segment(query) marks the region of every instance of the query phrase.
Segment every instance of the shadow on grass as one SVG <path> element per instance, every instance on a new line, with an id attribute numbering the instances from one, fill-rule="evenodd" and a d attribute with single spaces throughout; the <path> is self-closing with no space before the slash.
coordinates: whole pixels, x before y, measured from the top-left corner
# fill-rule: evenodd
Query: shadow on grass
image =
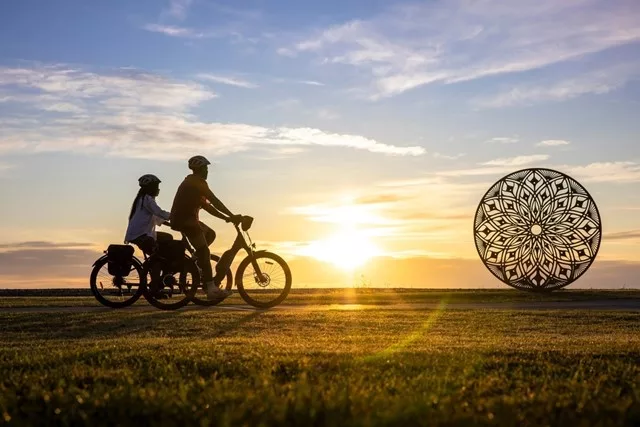
<path id="1" fill-rule="evenodd" d="M 107 339 L 124 337 L 165 338 L 189 338 L 200 336 L 205 332 L 208 338 L 228 334 L 263 314 L 266 310 L 214 311 L 203 308 L 194 310 L 159 311 L 107 310 L 98 312 L 76 313 L 8 313 L 0 317 L 0 325 L 5 339 L 18 339 L 25 341 L 72 339 Z"/>

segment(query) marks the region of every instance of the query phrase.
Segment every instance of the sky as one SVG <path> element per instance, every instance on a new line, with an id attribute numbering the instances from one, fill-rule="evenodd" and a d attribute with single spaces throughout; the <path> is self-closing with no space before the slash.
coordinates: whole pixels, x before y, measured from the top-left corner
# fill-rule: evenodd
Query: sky
<path id="1" fill-rule="evenodd" d="M 251 235 L 258 245 L 283 255 L 293 268 L 294 286 L 356 285 L 430 287 L 505 287 L 483 267 L 475 248 L 472 230 L 476 206 L 488 188 L 506 174 L 526 167 L 547 167 L 569 174 L 588 189 L 601 211 L 604 237 L 596 263 L 573 287 L 640 287 L 640 121 L 640 3 L 634 0 L 465 0 L 393 2 L 374 0 L 325 2 L 170 0 L 153 1 L 3 0 L 0 11 L 0 287 L 87 286 L 92 263 L 110 243 L 122 243 L 139 176 L 151 172 L 162 179 L 158 204 L 169 211 L 177 186 L 189 172 L 185 163 L 190 156 L 201 153 L 214 162 L 208 181 L 211 188 L 232 211 L 255 217 Z M 233 241 L 233 227 L 203 213 L 202 218 L 219 233 L 211 251 L 219 254 Z"/>

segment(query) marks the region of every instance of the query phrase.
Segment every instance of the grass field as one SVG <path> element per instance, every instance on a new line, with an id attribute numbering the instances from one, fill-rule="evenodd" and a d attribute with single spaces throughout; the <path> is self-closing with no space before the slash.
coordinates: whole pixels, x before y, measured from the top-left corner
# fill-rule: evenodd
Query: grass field
<path id="1" fill-rule="evenodd" d="M 74 305 L 81 299 L 87 304 L 95 304 L 85 297 L 43 297 L 34 302 L 18 297 L 0 299 L 0 378 L 0 420 L 17 425 L 33 423 L 111 425 L 380 425 L 572 425 L 640 425 L 640 312 L 577 310 L 458 310 L 451 303 L 550 299 L 639 298 L 639 293 L 565 292 L 544 296 L 508 291 L 449 292 L 325 291 L 294 293 L 278 310 L 263 311 L 207 309 L 170 312 L 131 309 L 119 311 L 19 312 L 5 308 L 35 305 Z M 376 304 L 388 303 L 438 302 L 438 309 L 345 309 L 305 310 L 303 305 L 325 303 Z"/>
<path id="2" fill-rule="evenodd" d="M 548 294 L 530 293 L 510 289 L 502 290 L 497 289 L 479 290 L 428 290 L 398 289 L 336 289 L 318 290 L 292 289 L 283 306 L 294 305 L 325 304 L 371 304 L 380 305 L 438 303 L 445 300 L 450 303 L 509 303 L 562 301 L 579 301 L 631 299 L 640 299 L 640 290 L 562 290 Z M 17 307 L 101 306 L 87 289 L 60 289 L 56 290 L 0 290 L 0 308 Z M 223 305 L 245 304 L 236 291 L 231 297 L 224 301 Z M 142 297 L 136 305 L 149 305 Z"/>

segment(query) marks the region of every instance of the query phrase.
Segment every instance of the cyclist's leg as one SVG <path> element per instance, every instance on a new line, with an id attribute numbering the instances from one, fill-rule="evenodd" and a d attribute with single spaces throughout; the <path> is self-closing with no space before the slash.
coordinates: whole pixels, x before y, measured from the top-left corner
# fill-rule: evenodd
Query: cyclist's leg
<path id="1" fill-rule="evenodd" d="M 170 233 L 160 232 L 156 232 L 156 241 L 159 245 L 160 244 L 164 242 L 171 241 L 175 238 Z"/>
<path id="2" fill-rule="evenodd" d="M 131 243 L 135 244 L 142 252 L 149 256 L 155 251 L 156 247 L 156 243 L 154 239 L 150 236 L 146 235 L 142 235 L 132 240 Z"/>
<path id="3" fill-rule="evenodd" d="M 199 227 L 189 227 L 182 231 L 195 250 L 195 256 L 199 267 L 202 271 L 202 282 L 206 283 L 212 280 L 213 277 L 210 259 L 210 252 L 205 235 Z"/>
<path id="4" fill-rule="evenodd" d="M 214 230 L 209 227 L 205 224 L 201 222 L 199 222 L 199 226 L 203 233 L 208 246 L 210 246 L 214 242 L 216 238 L 216 234 Z"/>
<path id="5" fill-rule="evenodd" d="M 215 266 L 216 274 L 214 280 L 217 285 L 221 283 L 230 267 L 236 255 L 242 248 L 242 242 L 240 239 L 236 239 L 232 247 L 223 253 L 219 261 Z"/>
<path id="6" fill-rule="evenodd" d="M 143 235 L 131 241 L 133 243 L 141 249 L 147 256 L 151 256 L 157 249 L 157 244 L 153 237 L 147 235 Z M 151 266 L 151 280 L 150 287 L 153 292 L 157 292 L 162 288 L 161 275 L 162 266 L 159 264 L 155 264 Z"/>

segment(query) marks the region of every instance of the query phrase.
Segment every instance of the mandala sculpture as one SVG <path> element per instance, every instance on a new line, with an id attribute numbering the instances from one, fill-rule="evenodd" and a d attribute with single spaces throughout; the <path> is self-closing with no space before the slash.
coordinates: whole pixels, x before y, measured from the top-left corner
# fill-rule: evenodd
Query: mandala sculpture
<path id="1" fill-rule="evenodd" d="M 550 291 L 568 286 L 586 272 L 596 258 L 600 245 L 602 232 L 601 221 L 597 206 L 585 188 L 572 178 L 559 172 L 547 169 L 527 169 L 510 174 L 493 185 L 482 199 L 476 213 L 474 227 L 476 248 L 485 266 L 502 282 L 517 289 L 535 291 Z"/>

